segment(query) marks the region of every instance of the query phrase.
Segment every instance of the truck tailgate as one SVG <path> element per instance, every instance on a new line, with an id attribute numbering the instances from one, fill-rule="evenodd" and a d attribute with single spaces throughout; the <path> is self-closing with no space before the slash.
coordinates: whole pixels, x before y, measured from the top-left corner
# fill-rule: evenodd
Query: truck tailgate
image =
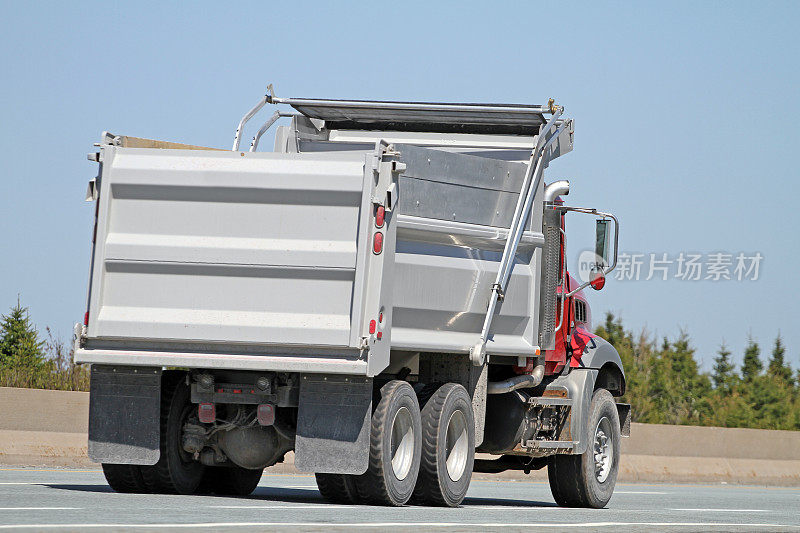
<path id="1" fill-rule="evenodd" d="M 104 147 L 99 192 L 99 207 L 91 274 L 87 339 L 111 342 L 117 339 L 147 342 L 211 343 L 229 353 L 241 352 L 244 345 L 293 345 L 347 348 L 357 347 L 357 336 L 352 317 L 360 213 L 364 197 L 364 153 L 290 154 Z"/>

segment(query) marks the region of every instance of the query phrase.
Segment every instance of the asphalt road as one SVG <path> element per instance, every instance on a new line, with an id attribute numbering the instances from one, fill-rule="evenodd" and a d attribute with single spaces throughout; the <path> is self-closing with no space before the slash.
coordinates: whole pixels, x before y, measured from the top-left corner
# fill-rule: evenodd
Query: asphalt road
<path id="1" fill-rule="evenodd" d="M 535 482 L 474 480 L 462 508 L 450 509 L 411 506 L 402 508 L 332 505 L 324 503 L 317 490 L 312 476 L 290 475 L 265 475 L 255 493 L 247 498 L 194 496 L 118 494 L 111 491 L 99 470 L 68 470 L 0 467 L 0 530 L 45 531 L 129 530 L 134 531 L 194 530 L 203 531 L 385 531 L 533 531 L 546 528 L 551 530 L 648 531 L 800 531 L 800 488 L 774 488 L 715 485 L 620 484 L 607 509 L 595 510 L 558 508 L 554 503 L 547 483 Z"/>

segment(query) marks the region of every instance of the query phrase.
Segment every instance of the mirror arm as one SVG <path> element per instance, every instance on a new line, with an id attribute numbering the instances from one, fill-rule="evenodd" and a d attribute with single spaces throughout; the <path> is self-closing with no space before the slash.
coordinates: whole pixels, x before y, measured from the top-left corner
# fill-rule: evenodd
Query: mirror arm
<path id="1" fill-rule="evenodd" d="M 557 206 L 552 206 L 556 209 L 567 212 L 571 211 L 609 218 L 613 220 L 614 224 L 614 252 L 612 264 L 603 271 L 604 277 L 616 268 L 617 264 L 618 254 L 619 224 L 617 217 L 610 213 L 602 212 L 595 209 L 577 207 Z M 591 281 L 582 284 L 565 295 L 564 298 L 572 297 L 574 294 L 591 285 Z M 564 254 L 566 255 L 566 246 Z"/>

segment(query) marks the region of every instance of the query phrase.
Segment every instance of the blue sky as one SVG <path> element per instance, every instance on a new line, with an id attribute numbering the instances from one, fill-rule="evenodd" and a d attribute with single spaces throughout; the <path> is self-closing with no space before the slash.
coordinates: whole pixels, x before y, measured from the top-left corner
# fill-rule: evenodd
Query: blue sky
<path id="1" fill-rule="evenodd" d="M 787 2 L 568 3 L 405 2 L 325 3 L 39 3 L 5 2 L 0 29 L 0 149 L 3 171 L 0 180 L 0 309 L 8 309 L 19 295 L 41 329 L 47 325 L 66 338 L 83 315 L 93 206 L 82 201 L 87 181 L 97 170 L 85 157 L 103 131 L 228 148 L 238 120 L 272 81 L 279 95 L 340 98 L 541 103 L 554 96 L 576 120 L 575 151 L 550 166 L 547 177 L 571 179 L 569 204 L 611 209 L 622 221 L 621 249 L 633 253 L 762 253 L 759 281 L 610 281 L 602 292 L 589 295 L 596 318 L 609 309 L 622 316 L 627 326 L 674 337 L 682 327 L 691 337 L 706 368 L 723 339 L 739 359 L 749 334 L 768 352 L 779 329 L 795 368 L 800 365 L 799 293 L 794 276 L 800 266 L 797 151 L 800 144 L 800 56 L 797 36 L 800 4 Z M 571 258 L 592 239 L 590 225 L 570 225 Z"/>

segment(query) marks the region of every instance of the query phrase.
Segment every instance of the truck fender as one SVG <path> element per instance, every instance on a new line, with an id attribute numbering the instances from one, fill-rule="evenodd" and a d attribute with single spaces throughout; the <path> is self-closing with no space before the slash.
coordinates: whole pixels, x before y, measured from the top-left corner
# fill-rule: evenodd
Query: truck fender
<path id="1" fill-rule="evenodd" d="M 608 389 L 614 396 L 622 396 L 625 392 L 625 376 L 621 358 L 614 346 L 601 337 L 580 332 L 576 329 L 573 351 L 572 366 L 587 369 L 595 369 L 599 371 L 596 387 Z"/>
<path id="2" fill-rule="evenodd" d="M 579 369 L 575 368 L 568 374 L 560 376 L 548 384 L 546 388 L 547 391 L 555 391 L 566 392 L 566 397 L 572 400 L 569 422 L 569 435 L 566 427 L 562 431 L 559 440 L 571 440 L 574 444 L 572 454 L 580 454 L 584 452 L 588 443 L 587 437 L 588 429 L 588 417 L 596 381 L 599 371 L 595 369 Z"/>

